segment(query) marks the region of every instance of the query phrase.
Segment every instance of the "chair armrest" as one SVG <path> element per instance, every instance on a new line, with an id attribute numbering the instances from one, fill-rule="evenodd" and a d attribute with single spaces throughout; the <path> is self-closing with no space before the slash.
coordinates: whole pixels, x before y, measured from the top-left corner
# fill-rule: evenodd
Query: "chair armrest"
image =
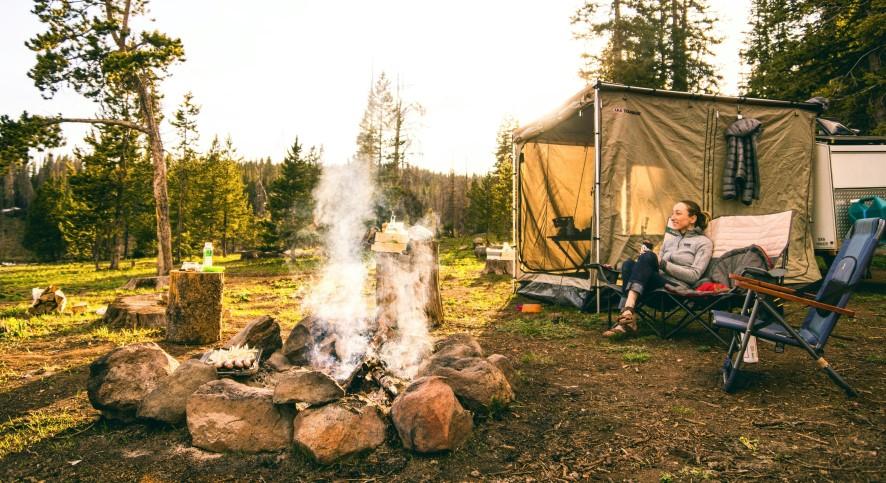
<path id="1" fill-rule="evenodd" d="M 797 291 L 791 288 L 766 282 L 752 278 L 736 274 L 730 274 L 728 278 L 745 284 L 763 287 L 773 290 L 789 294 L 800 295 Z"/>
<path id="2" fill-rule="evenodd" d="M 736 286 L 759 293 L 770 295 L 805 305 L 851 317 L 855 317 L 855 311 L 827 304 L 795 295 L 788 292 L 776 290 L 759 284 L 748 283 L 744 281 L 737 281 Z"/>
<path id="3" fill-rule="evenodd" d="M 618 279 L 620 272 L 608 265 L 597 263 L 589 263 L 586 266 L 587 268 L 596 270 L 602 277 L 604 281 L 608 284 L 614 284 Z"/>

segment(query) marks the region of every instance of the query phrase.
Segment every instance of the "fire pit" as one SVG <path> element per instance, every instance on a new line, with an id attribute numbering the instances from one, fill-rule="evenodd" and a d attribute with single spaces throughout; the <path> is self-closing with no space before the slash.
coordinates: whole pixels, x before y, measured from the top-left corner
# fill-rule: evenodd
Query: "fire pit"
<path id="1" fill-rule="evenodd" d="M 315 221 L 326 229 L 325 250 L 327 262 L 314 280 L 301 308 L 311 315 L 298 322 L 283 340 L 278 322 L 268 315 L 250 323 L 224 347 L 247 346 L 260 350 L 250 367 L 227 374 L 197 360 L 179 364 L 155 344 L 138 344 L 117 349 L 91 364 L 89 400 L 108 417 L 127 420 L 142 418 L 175 423 L 186 420 L 194 446 L 213 451 L 275 451 L 297 446 L 323 464 L 383 445 L 392 423 L 403 448 L 422 453 L 454 450 L 468 438 L 474 425 L 472 415 L 506 406 L 513 398 L 511 365 L 503 355 L 485 356 L 478 342 L 464 333 L 433 342 L 428 327 L 443 320 L 437 282 L 437 260 L 432 228 L 398 226 L 396 239 L 385 241 L 386 252 L 377 258 L 376 308 L 370 308 L 364 295 L 370 271 L 362 253 L 361 242 L 367 220 L 373 219 L 371 174 L 360 171 L 366 165 L 327 166 L 316 191 Z"/>

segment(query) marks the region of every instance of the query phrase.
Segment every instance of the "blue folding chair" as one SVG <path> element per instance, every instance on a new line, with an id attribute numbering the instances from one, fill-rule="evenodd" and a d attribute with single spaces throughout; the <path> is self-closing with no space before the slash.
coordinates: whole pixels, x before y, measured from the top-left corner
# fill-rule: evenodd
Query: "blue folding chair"
<path id="1" fill-rule="evenodd" d="M 744 356 L 751 336 L 775 343 L 777 351 L 787 345 L 803 348 L 826 374 L 851 397 L 858 395 L 823 357 L 824 347 L 841 314 L 854 318 L 854 311 L 845 308 L 852 293 L 868 269 L 886 221 L 878 218 L 868 218 L 857 221 L 842 246 L 814 299 L 789 288 L 731 274 L 739 287 L 748 290 L 741 313 L 737 314 L 721 311 L 712 311 L 714 326 L 733 330 L 733 336 L 722 367 L 723 389 L 729 393 L 734 390 L 740 377 Z M 800 303 L 810 307 L 801 327 L 797 330 L 787 323 L 777 308 L 767 297 Z"/>

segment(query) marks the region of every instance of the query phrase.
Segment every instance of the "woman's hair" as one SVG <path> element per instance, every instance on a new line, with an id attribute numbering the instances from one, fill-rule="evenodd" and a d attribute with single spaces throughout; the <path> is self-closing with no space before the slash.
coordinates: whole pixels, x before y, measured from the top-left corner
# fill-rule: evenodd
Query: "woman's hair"
<path id="1" fill-rule="evenodd" d="M 702 211 L 700 206 L 696 202 L 688 200 L 682 200 L 678 202 L 683 204 L 687 207 L 688 215 L 691 216 L 696 216 L 697 219 L 695 225 L 696 226 L 703 230 L 706 229 L 709 215 Z"/>

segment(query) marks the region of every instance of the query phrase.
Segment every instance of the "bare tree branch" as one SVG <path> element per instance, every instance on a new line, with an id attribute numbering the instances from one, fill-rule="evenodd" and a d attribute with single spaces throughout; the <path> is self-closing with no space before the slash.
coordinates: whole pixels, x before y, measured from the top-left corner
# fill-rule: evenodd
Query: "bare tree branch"
<path id="1" fill-rule="evenodd" d="M 150 133 L 147 128 L 139 124 L 130 121 L 113 119 L 87 118 L 70 118 L 58 117 L 56 118 L 48 117 L 43 120 L 47 124 L 72 123 L 100 124 L 107 125 L 114 125 L 129 128 L 146 134 Z"/>

